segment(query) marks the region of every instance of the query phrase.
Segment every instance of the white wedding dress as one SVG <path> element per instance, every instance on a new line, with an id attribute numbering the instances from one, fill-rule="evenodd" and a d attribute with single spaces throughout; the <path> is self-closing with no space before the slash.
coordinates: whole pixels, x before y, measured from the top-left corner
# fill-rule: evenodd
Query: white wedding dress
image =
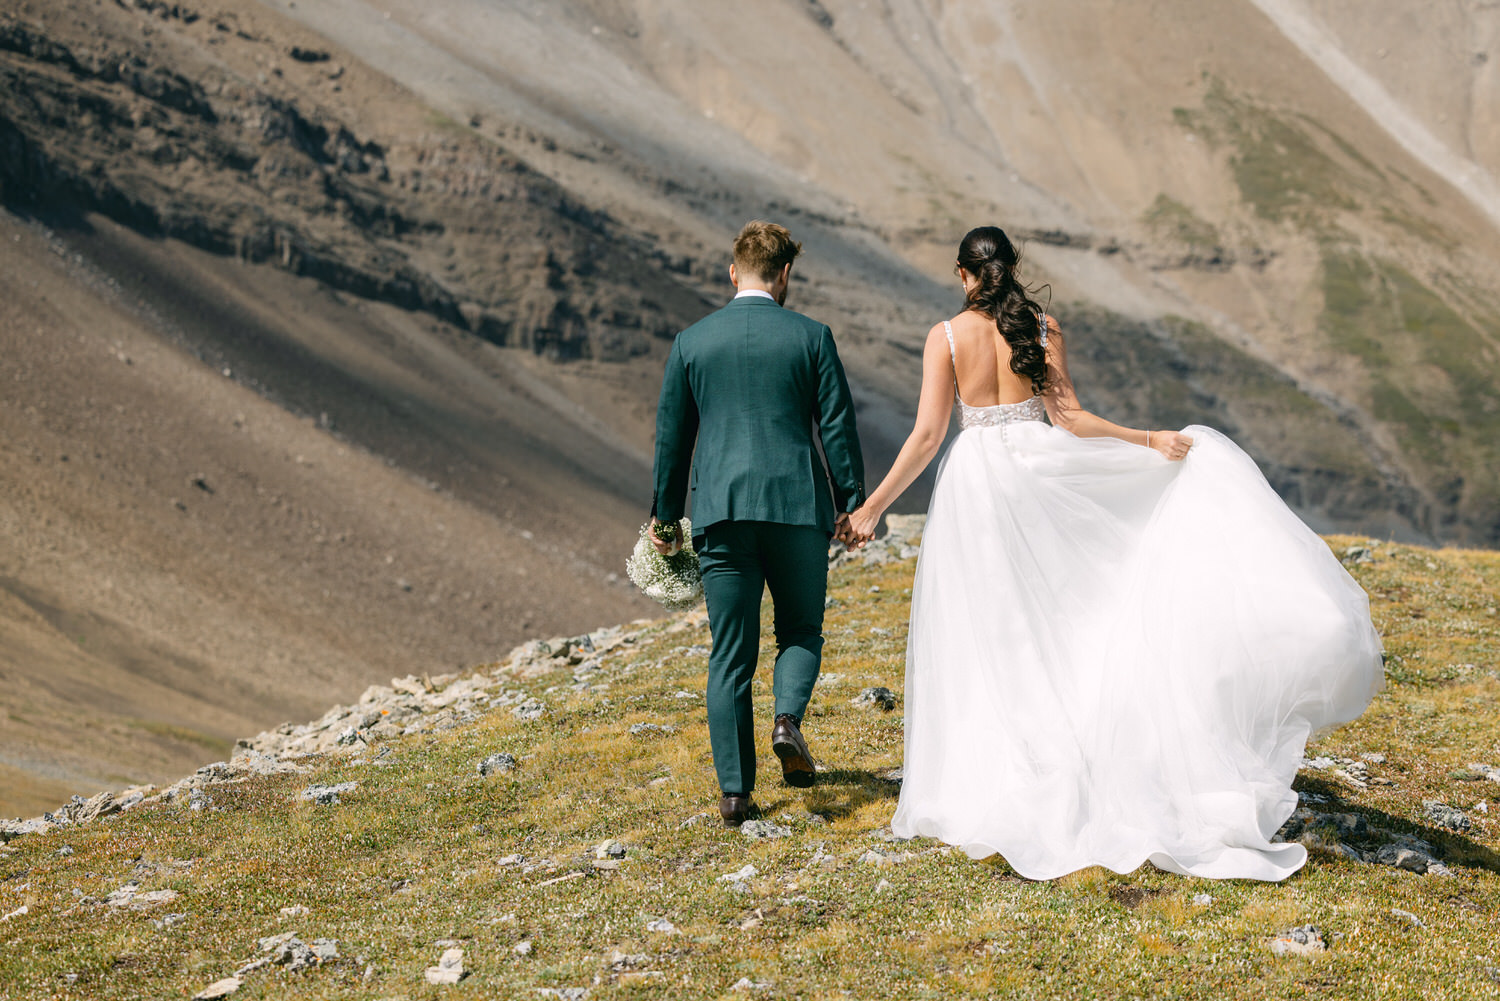
<path id="1" fill-rule="evenodd" d="M 913 586 L 906 673 L 904 782 L 892 829 L 897 835 L 938 837 L 979 859 L 998 852 L 1025 877 L 1046 880 L 1093 864 L 1128 873 L 1147 861 L 1172 872 L 1217 878 L 1284 879 L 1306 862 L 1303 845 L 1269 840 L 1297 806 L 1291 784 L 1310 734 L 1355 719 L 1383 684 L 1381 644 L 1369 617 L 1367 596 L 1318 537 L 1275 495 L 1252 460 L 1224 436 L 1202 425 L 1184 429 L 1195 441 L 1185 461 L 1172 463 L 1153 450 L 1111 438 L 1081 438 L 1047 423 L 1041 399 L 1010 405 L 960 408 L 962 428 L 939 469 Z"/>

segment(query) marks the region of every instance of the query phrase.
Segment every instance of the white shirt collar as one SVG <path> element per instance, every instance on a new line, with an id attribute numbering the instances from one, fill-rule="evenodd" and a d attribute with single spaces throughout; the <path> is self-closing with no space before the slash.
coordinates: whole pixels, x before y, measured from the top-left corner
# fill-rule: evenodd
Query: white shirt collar
<path id="1" fill-rule="evenodd" d="M 747 297 L 761 297 L 775 301 L 774 295 L 762 289 L 749 288 L 747 289 L 739 290 L 734 297 L 736 299 Z"/>

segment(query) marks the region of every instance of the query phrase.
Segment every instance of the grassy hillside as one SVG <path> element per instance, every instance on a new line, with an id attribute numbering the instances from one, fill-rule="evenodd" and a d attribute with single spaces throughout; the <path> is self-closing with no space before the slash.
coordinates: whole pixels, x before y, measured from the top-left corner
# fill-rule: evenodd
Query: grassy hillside
<path id="1" fill-rule="evenodd" d="M 196 790 L 90 824 L 17 837 L 0 851 L 0 916 L 0 953 L 0 997 L 187 997 L 262 956 L 274 961 L 244 974 L 235 997 L 441 998 L 612 997 L 1471 997 L 1497 989 L 1496 911 L 1500 904 L 1500 827 L 1490 816 L 1500 790 L 1480 766 L 1500 765 L 1500 554 L 1426 549 L 1331 538 L 1369 593 L 1390 654 L 1390 685 L 1363 718 L 1308 749 L 1301 837 L 1314 848 L 1308 867 L 1282 885 L 1183 879 L 1146 868 L 1125 877 L 1093 869 L 1048 884 L 1022 880 L 1001 861 L 975 862 L 928 841 L 892 842 L 887 826 L 899 789 L 902 715 L 850 703 L 870 685 L 900 690 L 912 559 L 834 569 L 825 673 L 805 728 L 827 770 L 814 790 L 784 789 L 768 753 L 757 799 L 785 836 L 756 840 L 718 825 L 702 700 L 708 636 L 701 613 L 644 624 L 547 649 L 536 644 L 466 680 L 408 680 L 318 724 L 257 739 L 331 748 L 291 760 L 302 772 L 216 779 L 225 769 L 207 769 Z M 457 947 L 468 975 L 455 986 L 429 985 L 424 972 Z M 1312 955 L 1278 954 L 1273 939 L 1308 924 L 1319 929 Z M 1380 864 L 1365 859 L 1424 841 L 1427 861 Z M 358 783 L 325 806 L 302 797 L 313 784 Z M 769 671 L 756 684 L 760 712 L 769 712 Z M 514 756 L 485 776 L 477 765 L 495 753 Z M 425 715 L 398 707 L 425 698 Z"/>

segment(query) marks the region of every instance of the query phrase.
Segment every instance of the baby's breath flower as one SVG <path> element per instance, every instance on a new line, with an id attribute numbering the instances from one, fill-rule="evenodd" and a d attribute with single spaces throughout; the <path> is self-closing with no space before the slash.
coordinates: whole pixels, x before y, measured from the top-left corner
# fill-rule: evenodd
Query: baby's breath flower
<path id="1" fill-rule="evenodd" d="M 698 557 L 692 546 L 691 522 L 685 518 L 678 523 L 678 537 L 681 541 L 681 550 L 670 556 L 660 554 L 651 542 L 651 523 L 642 526 L 639 539 L 626 564 L 628 577 L 642 592 L 671 611 L 687 610 L 697 604 L 703 594 Z"/>

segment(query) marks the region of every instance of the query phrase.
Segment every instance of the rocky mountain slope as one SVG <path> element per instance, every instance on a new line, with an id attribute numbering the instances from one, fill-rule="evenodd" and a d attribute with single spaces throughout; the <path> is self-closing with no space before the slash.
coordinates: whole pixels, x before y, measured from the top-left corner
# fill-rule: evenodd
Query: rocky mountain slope
<path id="1" fill-rule="evenodd" d="M 615 576 L 648 496 L 652 409 L 667 337 L 725 296 L 726 241 L 746 217 L 779 217 L 807 244 L 790 304 L 833 322 L 855 386 L 872 476 L 884 469 L 909 426 L 924 330 L 957 306 L 949 271 L 955 241 L 970 224 L 997 221 L 1025 240 L 1030 275 L 1049 282 L 1085 399 L 1127 423 L 1218 425 L 1247 446 L 1285 497 L 1318 527 L 1490 545 L 1500 541 L 1499 242 L 1489 200 L 1496 145 L 1494 11 L 1454 0 L 1423 11 L 1313 0 L 1216 0 L 1185 11 L 1148 5 L 968 4 L 858 0 L 769 0 L 749 8 L 644 0 L 548 3 L 364 0 L 0 0 L 0 486 L 0 672 L 14 694 L 0 723 L 0 813 L 28 812 L 69 793 L 171 778 L 247 731 L 351 697 L 375 678 L 479 662 L 538 629 L 563 632 L 631 618 L 647 607 Z"/>
<path id="2" fill-rule="evenodd" d="M 702 611 L 523 646 L 465 676 L 397 677 L 308 723 L 273 728 L 170 787 L 105 793 L 25 823 L 0 823 L 0 991 L 17 998 L 486 996 L 563 998 L 838 995 L 899 998 L 1017 996 L 1364 997 L 1372 986 L 1432 999 L 1483 996 L 1500 976 L 1491 928 L 1500 897 L 1500 726 L 1494 628 L 1497 555 L 1435 550 L 1349 538 L 1329 540 L 1367 591 L 1389 654 L 1389 685 L 1362 718 L 1310 745 L 1296 784 L 1301 803 L 1279 836 L 1309 846 L 1309 864 L 1284 884 L 1182 878 L 1146 867 L 1123 876 L 1094 868 L 1049 883 L 1018 879 L 1002 861 L 977 862 L 929 839 L 897 840 L 887 827 L 901 786 L 901 682 L 914 523 L 832 570 L 826 663 L 804 727 L 823 769 L 812 789 L 782 786 L 769 751 L 756 794 L 765 816 L 737 831 L 720 826 L 702 702 L 709 639 Z M 755 684 L 756 710 L 769 726 L 770 677 Z"/>

